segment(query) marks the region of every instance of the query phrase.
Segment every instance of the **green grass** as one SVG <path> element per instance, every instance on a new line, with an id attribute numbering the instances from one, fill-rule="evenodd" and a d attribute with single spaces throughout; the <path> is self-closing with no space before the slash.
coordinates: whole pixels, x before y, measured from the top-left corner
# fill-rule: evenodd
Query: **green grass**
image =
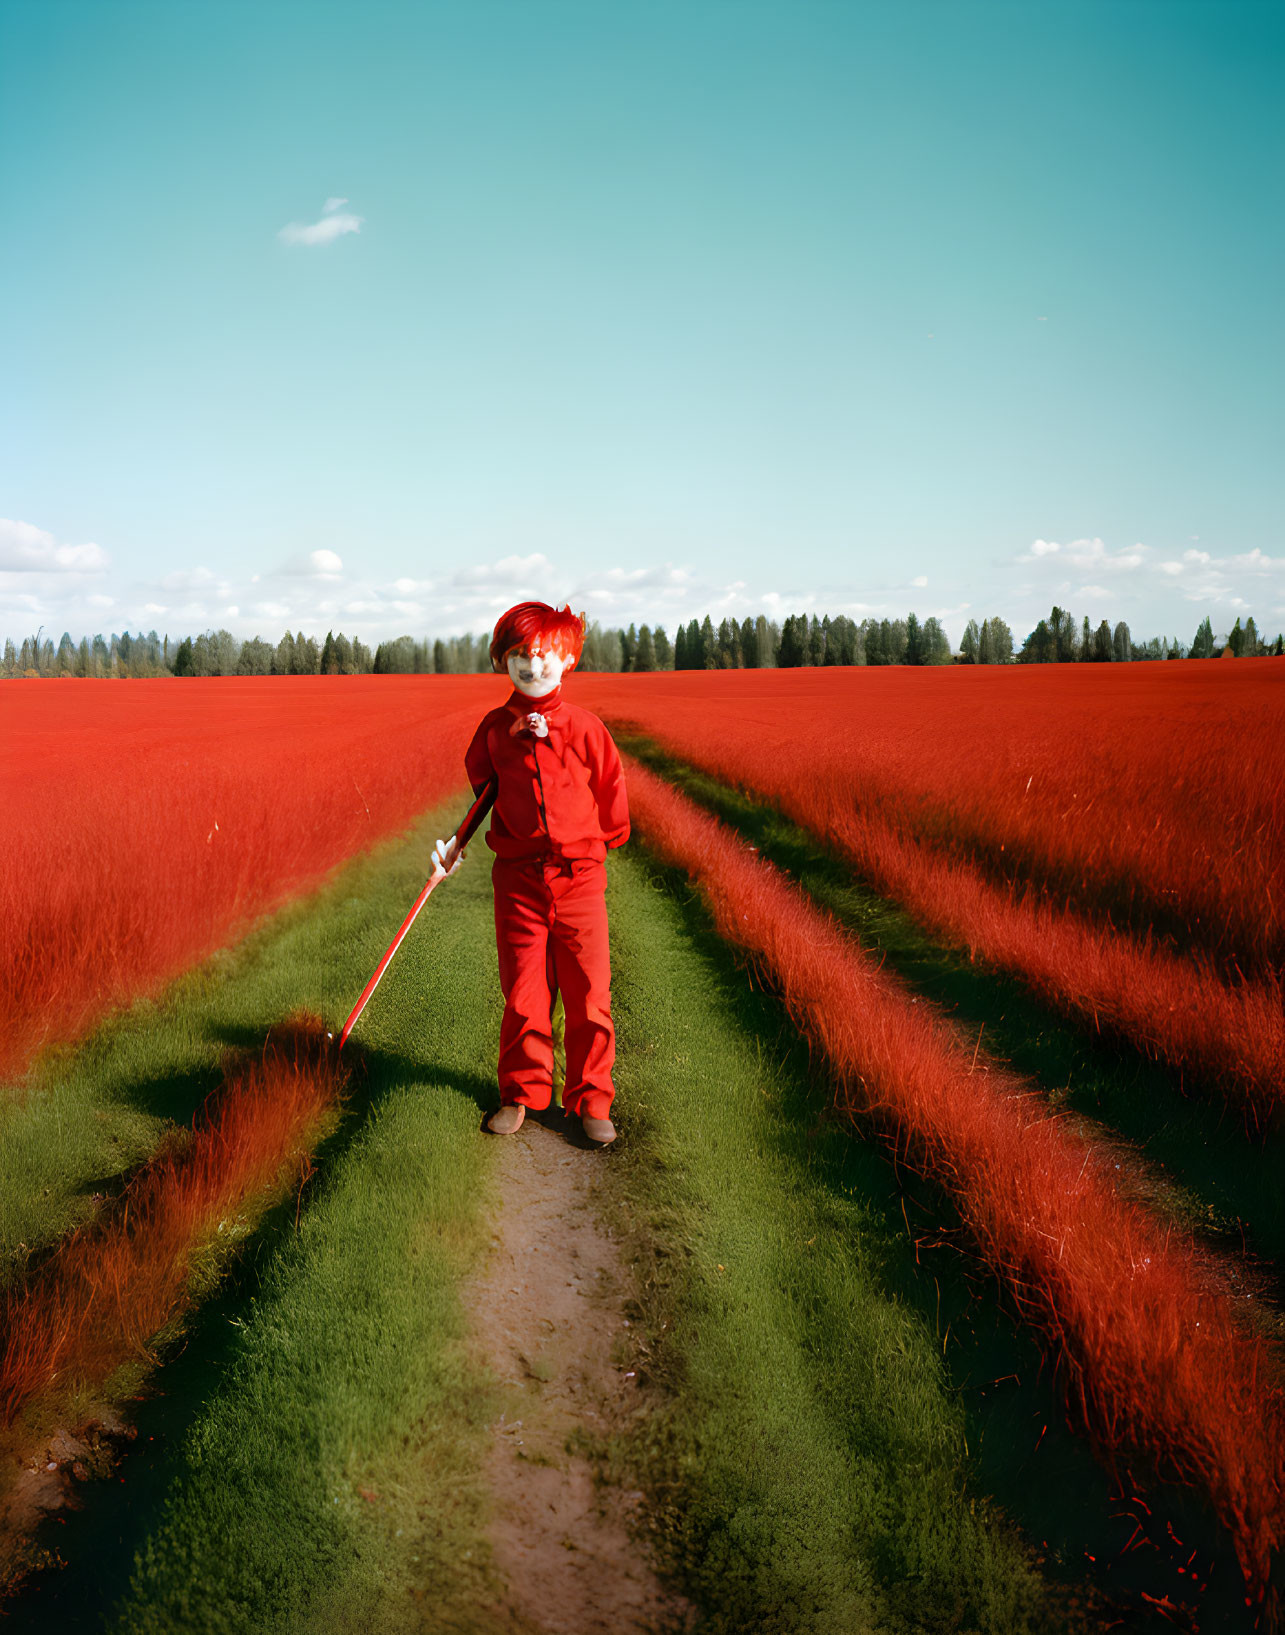
<path id="1" fill-rule="evenodd" d="M 130 1545 L 141 1549 L 126 1627 L 232 1629 L 323 1627 L 331 1617 L 371 1627 L 415 1627 L 423 1592 L 471 1607 L 489 1583 L 477 1470 L 490 1390 L 466 1361 L 459 1281 L 484 1239 L 489 1149 L 477 1136 L 482 1107 L 495 1101 L 492 1061 L 499 1011 L 488 872 L 477 860 L 432 900 L 353 1035 L 358 1075 L 348 1116 L 320 1152 L 295 1231 L 295 1198 L 264 1220 L 228 1289 L 188 1323 L 184 1353 L 158 1377 L 162 1396 L 137 1410 L 140 1430 L 165 1436 L 170 1457 L 126 1466 L 128 1494 L 91 1488 L 87 1508 L 50 1535 L 74 1566 L 25 1603 L 46 1620 L 51 1605 L 96 1623 L 108 1599 L 124 1590 Z M 229 1045 L 255 1049 L 274 1020 L 307 1005 L 337 1024 L 346 1014 L 423 879 L 429 844 L 453 808 L 348 868 L 324 891 L 174 985 L 160 1001 L 132 1007 L 76 1050 L 62 1050 L 42 1064 L 32 1095 L 8 1110 L 4 1156 L 16 1184 L 6 1200 L 10 1244 L 39 1244 L 86 1210 L 85 1189 L 115 1182 L 150 1150 L 170 1119 L 186 1119 L 219 1079 L 218 1057 Z M 89 1132 L 46 1154 L 42 1145 L 87 1123 Z"/>
<path id="2" fill-rule="evenodd" d="M 142 1000 L 107 1020 L 84 1042 L 47 1051 L 24 1083 L 0 1092 L 0 1283 L 8 1280 L 29 1258 L 93 1211 L 93 1194 L 111 1193 L 152 1151 L 171 1123 L 185 1124 L 221 1081 L 220 1058 L 231 1044 L 257 1050 L 272 1023 L 303 1006 L 334 1022 L 342 1022 L 428 872 L 431 819 L 410 843 L 392 841 L 344 867 L 324 890 L 272 917 L 250 936 L 176 981 L 157 1000 Z M 439 815 L 444 822 L 458 817 L 458 799 Z"/>
<path id="3" fill-rule="evenodd" d="M 636 1274 L 632 1332 L 651 1410 L 598 1456 L 647 1490 L 654 1538 L 667 1568 L 701 1609 L 701 1635 L 857 1635 L 858 1631 L 1047 1629 L 1082 1622 L 1081 1552 L 1104 1537 L 1108 1484 L 1080 1445 L 1053 1432 L 1030 1457 L 1052 1398 L 1037 1348 L 969 1285 L 959 1256 L 927 1251 L 920 1267 L 907 1225 L 950 1231 L 934 1197 L 896 1176 L 884 1150 L 826 1116 L 827 1091 L 773 1000 L 753 989 L 685 893 L 634 849 L 610 860 L 621 1139 L 604 1164 L 603 1208 L 625 1236 Z M 94 1489 L 57 1538 L 72 1569 L 13 1607 L 13 1625 L 94 1627 L 114 1602 L 109 1627 L 139 1635 L 171 1631 L 427 1630 L 497 1635 L 480 1460 L 496 1398 L 470 1361 L 459 1285 L 482 1251 L 493 1195 L 480 1111 L 495 1101 L 493 1066 L 500 1012 L 486 852 L 432 899 L 357 1030 L 366 1068 L 341 1129 L 323 1146 L 296 1223 L 293 1198 L 263 1223 L 225 1288 L 188 1325 L 186 1350 L 159 1374 L 160 1395 L 137 1406 L 141 1444 L 154 1433 L 163 1452 L 126 1460 L 124 1489 Z M 33 1147 L 42 1120 L 85 1116 L 100 1121 L 122 1150 L 131 1117 L 140 1154 L 169 1117 L 186 1117 L 216 1079 L 219 1048 L 256 1045 L 271 1022 L 304 1004 L 342 1020 L 420 883 L 435 817 L 412 838 L 351 866 L 324 892 L 44 1068 L 41 1091 L 8 1120 Z M 85 1187 L 111 1167 L 88 1137 L 13 1206 L 12 1229 L 35 1239 L 84 1206 Z M 1047 1537 L 1053 1591 L 991 1493 L 1035 1484 L 1023 1521 L 1034 1546 Z M 1012 1371 L 1031 1377 L 1020 1392 L 990 1385 Z"/>
<path id="4" fill-rule="evenodd" d="M 856 1631 L 924 1628 L 1014 1631 L 1059 1623 L 1029 1553 L 981 1494 L 967 1449 L 965 1410 L 943 1367 L 941 1341 L 923 1312 L 901 1296 L 911 1258 L 886 1159 L 828 1119 L 778 1021 L 637 857 L 613 863 L 613 987 L 621 1050 L 618 1080 L 622 1141 L 611 1165 L 613 1210 L 627 1227 L 637 1268 L 638 1370 L 656 1388 L 661 1405 L 609 1457 L 635 1471 L 649 1490 L 661 1552 L 704 1611 L 702 1630 L 854 1635 Z"/>

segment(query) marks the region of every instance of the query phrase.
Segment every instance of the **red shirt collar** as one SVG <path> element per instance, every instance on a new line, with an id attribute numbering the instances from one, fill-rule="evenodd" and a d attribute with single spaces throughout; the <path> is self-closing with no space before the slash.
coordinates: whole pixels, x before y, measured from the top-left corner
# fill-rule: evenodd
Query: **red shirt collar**
<path id="1" fill-rule="evenodd" d="M 506 706 L 519 715 L 539 713 L 547 716 L 561 705 L 561 685 L 539 699 L 531 698 L 523 694 L 515 688 L 506 702 Z"/>

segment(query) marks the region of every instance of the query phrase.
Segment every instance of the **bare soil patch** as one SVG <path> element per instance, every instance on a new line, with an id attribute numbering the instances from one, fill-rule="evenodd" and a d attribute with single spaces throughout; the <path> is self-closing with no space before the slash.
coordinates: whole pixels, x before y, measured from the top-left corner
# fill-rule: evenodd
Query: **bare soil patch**
<path id="1" fill-rule="evenodd" d="M 577 1126 L 555 1108 L 528 1118 L 516 1136 L 496 1137 L 500 1204 L 486 1268 L 465 1294 L 481 1356 L 502 1385 L 502 1409 L 492 1428 L 486 1470 L 493 1503 L 491 1538 L 495 1565 L 507 1588 L 501 1603 L 492 1609 L 502 1627 L 545 1635 L 635 1634 L 683 1629 L 691 1622 L 688 1605 L 659 1582 L 635 1533 L 642 1495 L 600 1482 L 578 1443 L 611 1434 L 640 1409 L 625 1312 L 626 1282 L 617 1245 L 596 1216 L 593 1197 L 598 1166 L 611 1161 L 609 1150 L 587 1150 Z"/>

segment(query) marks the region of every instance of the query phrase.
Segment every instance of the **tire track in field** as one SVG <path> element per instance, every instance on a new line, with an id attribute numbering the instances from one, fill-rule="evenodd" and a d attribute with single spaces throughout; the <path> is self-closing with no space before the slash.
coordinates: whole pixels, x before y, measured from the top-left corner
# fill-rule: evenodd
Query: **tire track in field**
<path id="1" fill-rule="evenodd" d="M 506 1594 L 491 1614 L 517 1635 L 632 1635 L 684 1626 L 688 1605 L 661 1584 L 631 1532 L 642 1494 L 599 1483 L 580 1441 L 607 1438 L 640 1411 L 633 1374 L 613 1360 L 617 1337 L 625 1334 L 625 1279 L 618 1248 L 595 1214 L 594 1179 L 607 1153 L 588 1150 L 555 1106 L 546 1115 L 529 1115 L 515 1137 L 494 1138 L 500 1198 L 487 1264 L 465 1294 L 481 1359 L 500 1383 L 504 1405 L 491 1427 L 485 1467 L 493 1504 L 490 1537 L 495 1565 L 506 1582 Z"/>

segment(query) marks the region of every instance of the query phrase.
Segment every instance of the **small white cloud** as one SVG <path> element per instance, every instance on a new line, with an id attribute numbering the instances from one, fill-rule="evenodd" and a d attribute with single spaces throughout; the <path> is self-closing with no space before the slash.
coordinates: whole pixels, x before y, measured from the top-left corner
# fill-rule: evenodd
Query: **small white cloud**
<path id="1" fill-rule="evenodd" d="M 1018 560 L 1026 561 L 1039 559 L 1048 555 L 1055 554 L 1060 551 L 1060 545 L 1056 542 L 1052 542 L 1037 538 L 1030 547 L 1029 552 L 1018 558 Z"/>
<path id="2" fill-rule="evenodd" d="M 347 234 L 355 234 L 360 232 L 364 217 L 339 210 L 339 205 L 348 201 L 328 199 L 322 217 L 316 222 L 311 224 L 289 223 L 279 231 L 278 237 L 285 243 L 292 245 L 314 246 L 328 244 Z"/>
<path id="3" fill-rule="evenodd" d="M 927 587 L 928 579 L 926 575 L 920 575 L 911 580 L 912 586 L 919 588 Z"/>
<path id="4" fill-rule="evenodd" d="M 292 578 L 311 578 L 334 581 L 343 571 L 342 558 L 333 550 L 322 548 L 291 559 L 277 570 L 277 577 Z M 260 577 L 256 575 L 251 578 L 251 583 L 257 583 Z"/>
<path id="5" fill-rule="evenodd" d="M 1183 563 L 1176 561 L 1164 561 L 1159 564 L 1160 571 L 1170 576 L 1176 576 L 1182 574 L 1184 570 Z"/>
<path id="6" fill-rule="evenodd" d="M 113 597 L 100 594 L 91 594 L 87 599 L 87 603 L 92 607 L 99 609 L 106 609 L 116 605 Z"/>
<path id="7" fill-rule="evenodd" d="M 151 614 L 164 614 L 167 610 L 167 605 L 152 601 L 144 603 L 144 612 Z"/>

